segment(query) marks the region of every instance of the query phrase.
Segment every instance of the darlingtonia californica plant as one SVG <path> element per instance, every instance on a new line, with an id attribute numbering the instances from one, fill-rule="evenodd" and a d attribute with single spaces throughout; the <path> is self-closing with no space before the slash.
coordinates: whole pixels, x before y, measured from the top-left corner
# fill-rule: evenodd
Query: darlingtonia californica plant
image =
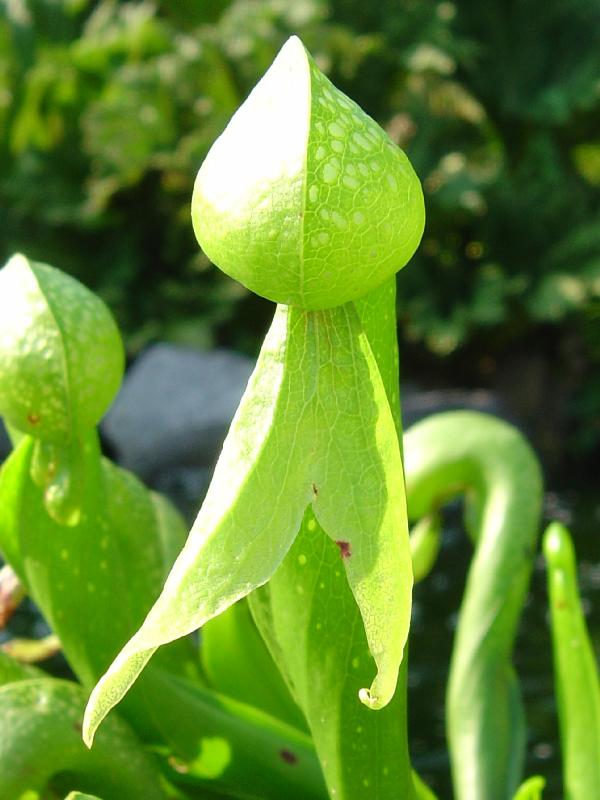
<path id="1" fill-rule="evenodd" d="M 378 364 L 355 304 L 391 280 L 417 248 L 425 222 L 421 186 L 405 154 L 391 142 L 383 130 L 323 75 L 295 36 L 287 42 L 270 68 L 212 148 L 198 174 L 191 206 L 194 228 L 202 248 L 219 267 L 252 290 L 278 303 L 275 317 L 225 443 L 208 494 L 163 591 L 140 630 L 124 648 L 92 694 L 86 717 L 85 736 L 89 742 L 100 720 L 130 686 L 158 646 L 194 630 L 270 579 L 295 541 L 308 507 L 324 533 L 334 541 L 361 615 L 376 674 L 370 685 L 357 688 L 361 701 L 375 710 L 386 706 L 394 694 L 410 619 L 412 579 L 401 455 L 395 422 Z"/>

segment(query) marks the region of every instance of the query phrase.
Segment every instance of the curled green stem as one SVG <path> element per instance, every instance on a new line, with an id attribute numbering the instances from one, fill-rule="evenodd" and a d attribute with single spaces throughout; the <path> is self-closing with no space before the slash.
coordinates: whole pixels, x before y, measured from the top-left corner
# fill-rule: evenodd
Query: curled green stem
<path id="1" fill-rule="evenodd" d="M 405 437 L 407 494 L 410 516 L 417 519 L 437 510 L 448 499 L 462 495 L 466 503 L 467 525 L 475 547 L 459 618 L 447 692 L 447 726 L 455 791 L 458 800 L 505 800 L 513 795 L 519 784 L 523 763 L 525 740 L 524 717 L 517 678 L 511 662 L 517 625 L 527 590 L 538 531 L 542 491 L 542 481 L 538 461 L 521 434 L 510 425 L 478 412 L 458 411 L 436 415 L 412 427 Z"/>
<path id="2" fill-rule="evenodd" d="M 413 526 L 410 533 L 410 547 L 414 579 L 415 583 L 420 582 L 430 573 L 438 556 L 441 542 L 441 519 L 439 513 L 433 513 L 424 517 Z"/>

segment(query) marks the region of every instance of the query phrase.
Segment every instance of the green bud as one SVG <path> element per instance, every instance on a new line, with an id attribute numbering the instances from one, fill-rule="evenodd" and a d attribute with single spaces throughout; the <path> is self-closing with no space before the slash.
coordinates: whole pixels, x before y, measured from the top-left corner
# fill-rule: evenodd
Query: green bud
<path id="1" fill-rule="evenodd" d="M 424 228 L 424 206 L 421 185 L 405 154 L 391 141 L 383 130 L 322 74 L 297 37 L 292 37 L 211 149 L 197 176 L 192 203 L 192 220 L 200 246 L 216 265 L 253 291 L 277 302 L 315 310 L 341 305 L 370 292 L 405 265 L 417 247 Z"/>
<path id="2" fill-rule="evenodd" d="M 0 273 L 0 414 L 16 429 L 46 441 L 63 442 L 96 425 L 108 408 L 118 389 L 124 369 L 124 352 L 118 329 L 105 304 L 75 279 L 49 266 L 31 261 L 21 254 L 12 257 Z"/>

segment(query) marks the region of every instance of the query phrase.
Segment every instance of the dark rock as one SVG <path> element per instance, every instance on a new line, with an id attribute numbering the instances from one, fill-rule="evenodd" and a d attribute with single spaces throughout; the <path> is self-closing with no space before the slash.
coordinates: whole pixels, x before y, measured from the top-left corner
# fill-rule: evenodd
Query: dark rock
<path id="1" fill-rule="evenodd" d="M 459 389 L 421 390 L 411 384 L 403 385 L 401 391 L 403 425 L 405 429 L 424 418 L 436 413 L 453 410 L 467 409 L 491 414 L 499 417 L 518 426 L 517 421 L 495 393 L 485 389 L 464 390 Z"/>
<path id="2" fill-rule="evenodd" d="M 114 404 L 101 425 L 102 433 L 120 463 L 151 483 L 158 473 L 177 465 L 212 466 L 216 458 L 255 363 L 244 356 L 225 350 L 202 352 L 176 345 L 158 344 L 147 349 L 137 360 L 127 374 L 122 388 Z"/>
<path id="3" fill-rule="evenodd" d="M 212 469 L 208 467 L 198 467 L 175 465 L 163 470 L 155 475 L 152 481 L 152 488 L 168 497 L 178 509 L 191 527 L 205 496 L 212 476 Z"/>
<path id="4" fill-rule="evenodd" d="M 11 445 L 3 423 L 0 417 L 0 464 L 2 463 L 9 453 L 11 449 Z"/>

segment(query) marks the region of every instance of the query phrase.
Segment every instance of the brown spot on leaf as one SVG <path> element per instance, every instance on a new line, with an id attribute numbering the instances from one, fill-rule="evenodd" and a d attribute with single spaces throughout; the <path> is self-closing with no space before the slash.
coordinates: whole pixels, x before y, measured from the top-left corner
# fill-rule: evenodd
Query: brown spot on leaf
<path id="1" fill-rule="evenodd" d="M 336 540 L 336 544 L 339 548 L 342 559 L 345 559 L 351 557 L 351 547 L 349 541 L 340 540 Z"/>
<path id="2" fill-rule="evenodd" d="M 286 749 L 282 749 L 280 752 L 280 756 L 285 763 L 292 765 L 297 764 L 298 760 L 297 756 L 292 752 Z"/>
<path id="3" fill-rule="evenodd" d="M 314 497 L 317 497 L 318 495 L 318 489 L 315 483 L 313 481 L 312 486 L 312 490 Z"/>
<path id="4" fill-rule="evenodd" d="M 32 412 L 28 414 L 27 419 L 30 424 L 35 426 L 39 423 L 40 419 L 40 418 L 39 414 Z"/>

